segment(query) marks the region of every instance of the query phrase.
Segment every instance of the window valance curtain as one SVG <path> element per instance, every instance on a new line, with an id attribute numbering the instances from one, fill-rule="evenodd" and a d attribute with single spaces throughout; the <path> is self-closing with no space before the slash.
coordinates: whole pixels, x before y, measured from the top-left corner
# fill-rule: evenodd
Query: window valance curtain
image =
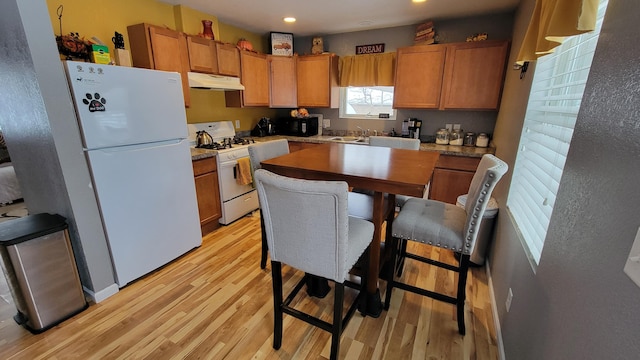
<path id="1" fill-rule="evenodd" d="M 394 86 L 396 52 L 388 52 L 390 53 L 356 55 L 350 56 L 341 56 L 339 63 L 339 86 L 343 87 L 352 86 Z"/>
<path id="2" fill-rule="evenodd" d="M 566 37 L 577 35 L 594 30 L 596 22 L 599 0 L 537 0 L 533 14 L 517 59 L 517 63 L 522 64 L 527 61 L 535 61 L 541 56 L 551 53 L 555 48 L 561 44 Z"/>

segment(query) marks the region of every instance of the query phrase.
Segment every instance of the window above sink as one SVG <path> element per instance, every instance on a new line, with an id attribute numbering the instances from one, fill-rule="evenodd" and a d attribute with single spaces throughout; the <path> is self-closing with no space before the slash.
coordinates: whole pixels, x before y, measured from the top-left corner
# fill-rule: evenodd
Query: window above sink
<path id="1" fill-rule="evenodd" d="M 344 87 L 340 88 L 340 103 L 339 114 L 340 118 L 369 119 L 396 120 L 396 111 L 392 108 L 393 102 L 394 90 L 394 86 L 369 86 L 367 87 Z"/>

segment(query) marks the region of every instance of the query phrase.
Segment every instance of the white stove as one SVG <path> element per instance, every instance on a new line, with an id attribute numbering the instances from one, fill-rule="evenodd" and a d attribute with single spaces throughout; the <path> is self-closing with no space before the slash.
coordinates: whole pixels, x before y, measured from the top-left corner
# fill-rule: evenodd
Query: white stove
<path id="1" fill-rule="evenodd" d="M 232 121 L 220 121 L 207 123 L 189 124 L 189 137 L 192 142 L 192 146 L 196 147 L 196 131 L 206 131 L 212 137 L 214 144 L 209 148 L 218 152 L 216 156 L 220 194 L 222 205 L 222 216 L 219 222 L 224 225 L 228 224 L 259 208 L 257 191 L 252 184 L 242 185 L 236 181 L 238 170 L 237 166 L 239 158 L 248 158 L 248 146 L 254 141 L 250 138 L 237 138 Z"/>

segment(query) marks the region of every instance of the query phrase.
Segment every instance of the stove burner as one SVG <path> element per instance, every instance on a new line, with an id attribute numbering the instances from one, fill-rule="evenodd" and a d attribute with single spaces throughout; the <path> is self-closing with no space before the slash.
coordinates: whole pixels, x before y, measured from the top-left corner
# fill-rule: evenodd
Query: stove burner
<path id="1" fill-rule="evenodd" d="M 248 145 L 252 143 L 255 143 L 254 139 L 250 138 L 241 138 L 237 136 L 233 138 L 225 138 L 218 142 L 213 142 L 215 143 L 204 145 L 206 144 L 201 144 L 196 146 L 196 148 L 199 148 L 215 150 L 223 150 L 229 148 L 229 149 L 233 148 L 233 145 Z"/>
<path id="2" fill-rule="evenodd" d="M 248 145 L 252 143 L 255 143 L 255 140 L 252 138 L 242 138 L 235 136 L 233 139 L 233 144 L 244 145 Z"/>

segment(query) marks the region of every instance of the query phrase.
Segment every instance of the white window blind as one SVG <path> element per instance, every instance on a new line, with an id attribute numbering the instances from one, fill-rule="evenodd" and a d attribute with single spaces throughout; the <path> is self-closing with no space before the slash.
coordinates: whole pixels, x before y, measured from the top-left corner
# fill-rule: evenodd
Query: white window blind
<path id="1" fill-rule="evenodd" d="M 516 160 L 509 194 L 507 202 L 507 207 L 519 231 L 529 255 L 538 265 L 555 202 L 557 192 L 573 133 L 574 127 L 597 42 L 606 7 L 608 0 L 601 0 L 599 9 L 596 29 L 592 32 L 569 38 L 552 53 L 540 58 L 537 62 Z"/>

